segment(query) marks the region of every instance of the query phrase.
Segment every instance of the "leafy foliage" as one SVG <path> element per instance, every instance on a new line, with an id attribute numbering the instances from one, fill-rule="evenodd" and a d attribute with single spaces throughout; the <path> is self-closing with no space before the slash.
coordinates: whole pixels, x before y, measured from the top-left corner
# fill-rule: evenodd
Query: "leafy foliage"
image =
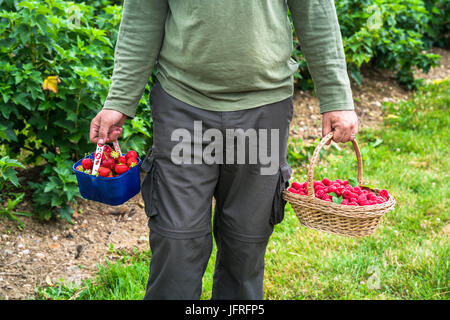
<path id="1" fill-rule="evenodd" d="M 439 56 L 423 52 L 433 45 L 443 45 L 448 19 L 448 2 L 442 1 L 429 1 L 415 0 L 341 0 L 336 2 L 336 8 L 341 30 L 349 73 L 356 83 L 361 84 L 362 78 L 360 70 L 363 64 L 393 71 L 400 83 L 409 89 L 415 88 L 414 73 L 415 68 L 420 69 L 426 72 L 432 67 L 438 64 Z M 309 78 L 306 65 L 300 65 L 300 69 L 296 77 L 301 87 L 305 87 L 305 79 Z M 303 61 L 300 48 L 296 42 L 293 56 L 299 61 Z"/>
<path id="2" fill-rule="evenodd" d="M 108 1 L 94 1 L 95 7 L 81 3 L 57 0 L 20 2 L 7 0 L 0 2 L 0 41 L 0 94 L 1 98 L 0 123 L 0 141 L 6 145 L 4 152 L 14 157 L 20 155 L 23 162 L 28 164 L 45 165 L 42 173 L 43 181 L 28 183 L 35 190 L 34 197 L 36 210 L 41 218 L 48 219 L 53 216 L 55 209 L 59 210 L 60 216 L 70 221 L 71 211 L 69 204 L 79 195 L 75 177 L 71 172 L 71 167 L 74 161 L 92 151 L 93 147 L 88 138 L 90 121 L 101 108 L 108 92 L 113 65 L 114 48 L 121 16 L 121 7 Z M 123 149 L 133 148 L 142 153 L 151 142 L 151 134 L 142 135 L 143 132 L 151 132 L 152 123 L 148 116 L 140 117 L 148 113 L 149 107 L 144 96 L 138 111 L 138 117 L 124 127 L 125 142 L 120 143 Z"/>
<path id="3" fill-rule="evenodd" d="M 16 168 L 20 168 L 24 169 L 25 167 L 23 164 L 16 160 L 5 156 L 0 159 L 0 189 L 2 192 L 0 195 L 0 200 L 1 202 L 5 201 L 7 204 L 0 208 L 0 216 L 6 217 L 17 222 L 19 226 L 19 228 L 23 228 L 23 224 L 17 215 L 25 215 L 29 216 L 30 214 L 26 212 L 19 212 L 15 211 L 15 207 L 22 201 L 25 195 L 25 192 L 10 192 L 10 186 L 19 187 L 20 184 L 17 175 Z"/>

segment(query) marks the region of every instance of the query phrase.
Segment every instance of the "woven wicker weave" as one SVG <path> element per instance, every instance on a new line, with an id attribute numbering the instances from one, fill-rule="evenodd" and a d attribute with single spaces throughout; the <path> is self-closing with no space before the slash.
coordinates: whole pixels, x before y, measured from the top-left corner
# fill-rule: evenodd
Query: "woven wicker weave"
<path id="1" fill-rule="evenodd" d="M 348 206 L 322 200 L 315 197 L 314 192 L 314 168 L 318 161 L 320 150 L 333 138 L 333 131 L 322 139 L 316 148 L 310 162 L 307 174 L 307 183 L 308 195 L 306 196 L 292 193 L 285 190 L 282 197 L 291 204 L 301 224 L 309 228 L 339 235 L 354 237 L 361 237 L 373 234 L 385 213 L 393 210 L 395 203 L 394 198 L 390 195 L 386 202 L 379 204 L 364 206 Z M 363 167 L 361 154 L 356 139 L 352 143 L 356 154 L 358 171 L 358 185 L 363 186 Z M 363 187 L 379 195 L 380 190 Z"/>

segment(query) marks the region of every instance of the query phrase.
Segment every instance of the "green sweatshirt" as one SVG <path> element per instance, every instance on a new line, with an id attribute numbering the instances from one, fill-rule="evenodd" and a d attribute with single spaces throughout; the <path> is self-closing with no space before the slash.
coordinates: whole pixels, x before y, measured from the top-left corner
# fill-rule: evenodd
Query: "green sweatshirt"
<path id="1" fill-rule="evenodd" d="M 115 60 L 111 87 L 103 108 L 119 111 L 130 117 L 135 117 L 136 108 L 155 65 L 158 79 L 166 92 L 176 98 L 195 107 L 216 111 L 232 111 L 252 108 L 283 100 L 293 94 L 293 76 L 299 65 L 290 57 L 293 47 L 291 26 L 288 17 L 288 8 L 291 13 L 298 38 L 314 83 L 320 106 L 321 113 L 336 110 L 353 110 L 354 106 L 346 66 L 341 36 L 333 0 L 137 0 L 124 0 L 123 14 L 115 50 Z"/>

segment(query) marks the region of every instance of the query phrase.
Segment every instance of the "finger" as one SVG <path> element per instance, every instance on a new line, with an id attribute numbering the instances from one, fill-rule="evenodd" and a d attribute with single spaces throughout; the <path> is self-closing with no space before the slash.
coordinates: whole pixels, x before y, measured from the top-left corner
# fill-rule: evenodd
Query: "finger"
<path id="1" fill-rule="evenodd" d="M 111 126 L 110 123 L 102 118 L 100 120 L 99 135 L 98 144 L 101 144 L 108 143 L 108 134 Z"/>
<path id="2" fill-rule="evenodd" d="M 324 137 L 332 131 L 331 122 L 330 118 L 329 117 L 324 115 L 323 117 L 322 124 L 322 138 Z M 328 146 L 331 142 L 331 139 L 327 144 Z"/>
<path id="3" fill-rule="evenodd" d="M 353 126 L 351 126 L 344 128 L 343 133 L 343 134 L 341 142 L 345 143 L 351 140 L 353 128 Z"/>
<path id="4" fill-rule="evenodd" d="M 340 127 L 336 127 L 334 131 L 333 140 L 334 142 L 338 143 L 342 142 L 342 140 L 344 136 L 344 132 L 342 128 Z"/>
<path id="5" fill-rule="evenodd" d="M 99 125 L 98 116 L 97 116 L 91 121 L 90 128 L 90 141 L 94 143 L 97 143 L 99 134 Z"/>
<path id="6" fill-rule="evenodd" d="M 118 127 L 112 127 L 108 135 L 110 142 L 114 141 L 118 139 L 122 133 L 122 128 Z"/>
<path id="7" fill-rule="evenodd" d="M 356 124 L 352 127 L 350 141 L 353 141 L 355 139 L 358 132 L 358 124 Z"/>

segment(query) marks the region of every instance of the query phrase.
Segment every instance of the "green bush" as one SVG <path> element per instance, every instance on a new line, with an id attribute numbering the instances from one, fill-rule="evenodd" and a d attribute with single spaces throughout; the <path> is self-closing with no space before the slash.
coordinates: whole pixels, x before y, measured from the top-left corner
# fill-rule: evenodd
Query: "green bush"
<path id="1" fill-rule="evenodd" d="M 0 142 L 4 145 L 2 152 L 14 157 L 20 157 L 21 161 L 27 164 L 42 165 L 41 180 L 28 182 L 34 193 L 33 199 L 36 209 L 42 219 L 50 219 L 58 209 L 61 217 L 70 221 L 72 211 L 69 205 L 79 194 L 75 176 L 70 172 L 73 162 L 96 148 L 88 139 L 90 121 L 101 108 L 108 92 L 113 65 L 114 46 L 121 17 L 121 6 L 109 5 L 110 1 L 98 1 L 94 2 L 105 6 L 96 8 L 85 4 L 58 0 L 45 1 L 0 1 L 0 78 L 1 111 L 0 116 Z M 148 113 L 149 106 L 144 97 L 138 111 L 138 117 L 126 124 L 124 132 L 124 140 L 120 142 L 123 150 L 132 148 L 142 153 L 151 142 L 151 119 L 139 117 Z M 43 90 L 46 83 L 50 90 Z"/>
<path id="2" fill-rule="evenodd" d="M 448 10 L 443 13 L 444 1 L 436 5 L 425 5 L 424 1 L 420 0 L 340 0 L 335 2 L 343 40 L 345 53 L 350 75 L 360 85 L 362 81 L 360 70 L 364 64 L 373 67 L 390 70 L 395 73 L 399 83 L 410 89 L 415 88 L 414 75 L 415 68 L 420 69 L 426 72 L 432 67 L 438 64 L 439 56 L 423 52 L 432 46 L 440 44 L 444 33 L 441 29 L 445 28 L 445 17 L 448 17 Z M 297 76 L 300 80 L 300 84 L 303 88 L 309 76 L 305 64 L 301 68 Z M 298 44 L 293 54 L 299 61 L 303 61 Z M 448 2 L 444 5 L 448 8 Z"/>

